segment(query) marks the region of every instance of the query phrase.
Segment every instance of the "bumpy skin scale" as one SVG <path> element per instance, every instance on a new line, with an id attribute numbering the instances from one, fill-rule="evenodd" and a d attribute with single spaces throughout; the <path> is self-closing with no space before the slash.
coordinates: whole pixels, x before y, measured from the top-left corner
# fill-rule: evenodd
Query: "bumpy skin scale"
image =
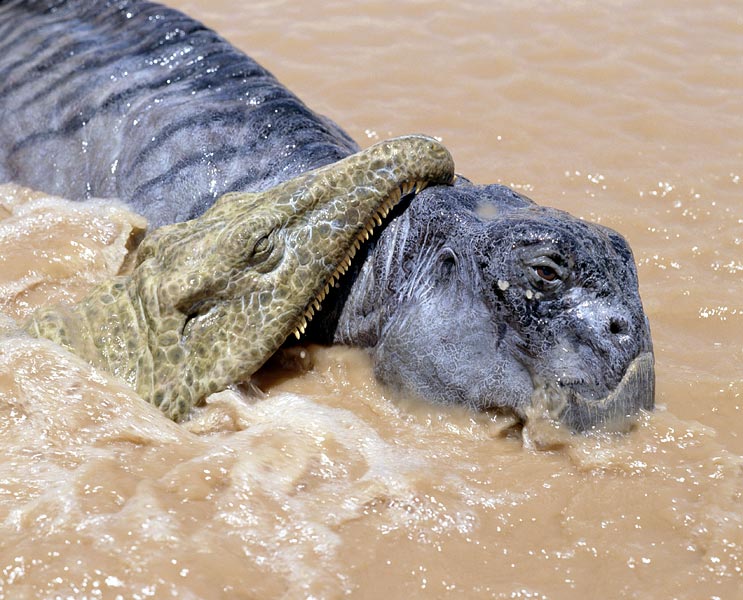
<path id="1" fill-rule="evenodd" d="M 293 331 L 302 331 L 336 278 L 345 272 L 358 246 L 404 194 L 427 185 L 451 183 L 455 170 L 449 152 L 434 139 L 410 136 L 381 143 L 334 164 L 302 175 L 261 193 L 233 193 L 222 196 L 205 214 L 194 220 L 163 227 L 150 234 L 140 246 L 133 274 L 104 283 L 74 308 L 46 308 L 34 314 L 24 328 L 32 334 L 52 339 L 127 381 L 141 395 L 176 420 L 186 417 L 192 406 L 208 394 L 248 379 L 280 346 Z"/>
<path id="2" fill-rule="evenodd" d="M 652 345 L 638 290 L 632 255 L 621 236 L 604 228 L 586 224 L 564 213 L 541 207 L 503 187 L 472 185 L 460 178 L 457 187 L 432 186 L 402 206 L 375 246 L 366 246 L 307 331 L 307 339 L 351 344 L 368 348 L 380 380 L 435 401 L 483 407 L 506 406 L 524 415 L 537 403 L 574 429 L 581 430 L 653 407 Z M 227 191 L 260 192 L 312 169 L 343 159 L 359 147 L 335 124 L 311 111 L 262 67 L 201 24 L 172 9 L 136 0 L 0 0 L 0 181 L 13 181 L 71 198 L 117 197 L 148 218 L 152 227 L 197 217 Z M 540 261 L 558 272 L 557 280 L 544 281 L 536 274 Z"/>

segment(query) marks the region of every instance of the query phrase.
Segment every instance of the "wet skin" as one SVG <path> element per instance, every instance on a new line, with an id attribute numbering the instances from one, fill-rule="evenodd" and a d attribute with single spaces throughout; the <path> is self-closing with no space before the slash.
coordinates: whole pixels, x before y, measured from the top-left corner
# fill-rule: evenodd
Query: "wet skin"
<path id="1" fill-rule="evenodd" d="M 475 409 L 507 407 L 523 417 L 537 402 L 553 417 L 578 432 L 601 424 L 624 428 L 629 416 L 654 408 L 653 343 L 638 291 L 637 276 L 632 253 L 624 238 L 613 230 L 580 220 L 558 210 L 541 206 L 503 186 L 475 186 L 461 180 L 454 188 L 428 188 L 390 223 L 363 261 L 353 282 L 342 291 L 341 310 L 332 334 L 337 342 L 367 347 L 373 358 L 377 378 L 436 402 L 464 404 Z"/>
<path id="2" fill-rule="evenodd" d="M 176 11 L 147 2 L 74 0 L 8 1 L 0 5 L 0 181 L 12 181 L 71 198 L 116 197 L 147 217 L 153 230 L 139 267 L 144 286 L 131 283 L 100 295 L 117 306 L 135 306 L 134 297 L 152 298 L 151 310 L 157 313 L 164 298 L 177 316 L 167 313 L 165 334 L 156 322 L 146 346 L 170 368 L 162 386 L 140 383 L 154 366 L 130 364 L 126 350 L 120 362 L 115 351 L 102 361 L 177 418 L 205 393 L 252 372 L 251 348 L 259 348 L 238 322 L 262 322 L 262 312 L 283 318 L 271 305 L 253 304 L 242 318 L 234 313 L 246 278 L 243 269 L 226 266 L 218 281 L 210 281 L 210 270 L 218 268 L 218 252 L 202 265 L 166 258 L 179 254 L 157 247 L 156 240 L 175 239 L 155 229 L 166 224 L 168 232 L 183 232 L 176 223 L 196 219 L 195 233 L 176 243 L 221 250 L 219 236 L 209 223 L 209 208 L 226 193 L 262 193 L 317 168 L 338 162 L 359 148 L 336 124 L 312 112 L 262 67 L 197 22 Z M 533 203 L 502 187 L 472 185 L 462 179 L 458 186 L 432 186 L 404 205 L 375 245 L 365 245 L 341 285 L 324 303 L 323 318 L 308 330 L 306 339 L 351 344 L 369 349 L 379 378 L 387 384 L 436 402 L 463 403 L 474 408 L 503 407 L 523 416 L 536 404 L 576 431 L 608 422 L 621 422 L 654 404 L 653 346 L 639 296 L 633 256 L 619 234 Z M 218 338 L 226 358 L 214 362 L 214 384 L 201 377 L 208 368 L 183 359 L 173 331 L 182 326 L 197 335 L 201 321 L 189 315 L 203 308 L 230 305 L 234 319 Z M 261 361 L 280 344 L 279 335 L 258 353 Z M 245 210 L 244 240 L 249 245 L 252 210 Z M 315 302 L 303 290 L 294 300 L 299 305 Z M 297 236 L 315 237 L 309 221 Z M 290 318 L 283 329 L 288 336 L 296 325 Z M 170 293 L 173 280 L 182 282 L 177 293 Z"/>
<path id="3" fill-rule="evenodd" d="M 83 301 L 72 307 L 49 307 L 36 312 L 25 325 L 26 332 L 53 340 L 127 381 L 142 396 L 175 420 L 183 419 L 208 394 L 249 379 L 294 331 L 299 337 L 330 288 L 346 270 L 357 249 L 400 198 L 429 184 L 449 184 L 454 178 L 453 160 L 446 149 L 430 137 L 412 136 L 383 142 L 352 156 L 259 193 L 225 195 L 198 219 L 159 228 L 146 237 L 139 249 L 132 275 L 118 277 L 97 287 Z"/>

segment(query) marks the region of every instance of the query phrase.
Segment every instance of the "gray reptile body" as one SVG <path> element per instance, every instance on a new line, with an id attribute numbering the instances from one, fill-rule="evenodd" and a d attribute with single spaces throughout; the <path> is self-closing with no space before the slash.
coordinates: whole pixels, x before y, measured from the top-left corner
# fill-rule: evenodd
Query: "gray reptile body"
<path id="1" fill-rule="evenodd" d="M 466 404 L 474 408 L 509 407 L 522 415 L 540 398 L 550 414 L 577 431 L 653 408 L 654 386 L 650 332 L 641 304 L 632 253 L 620 234 L 535 204 L 503 186 L 475 186 L 464 180 L 454 187 L 432 186 L 398 209 L 377 241 L 366 246 L 340 288 L 327 297 L 326 308 L 307 330 L 310 338 L 368 347 L 380 380 L 438 402 Z M 358 146 L 336 125 L 311 111 L 268 72 L 204 26 L 178 12 L 148 2 L 30 1 L 0 2 L 0 181 L 10 180 L 71 198 L 119 197 L 156 227 L 200 216 L 224 193 L 261 191 L 355 152 Z"/>
<path id="2" fill-rule="evenodd" d="M 313 113 L 267 71 L 203 25 L 174 10 L 146 2 L 23 0 L 0 3 L 0 180 L 14 180 L 34 188 L 72 198 L 105 197 L 119 198 L 148 219 L 151 228 L 199 216 L 222 194 L 233 191 L 260 191 L 312 169 L 334 162 L 358 150 L 357 145 L 332 122 Z"/>

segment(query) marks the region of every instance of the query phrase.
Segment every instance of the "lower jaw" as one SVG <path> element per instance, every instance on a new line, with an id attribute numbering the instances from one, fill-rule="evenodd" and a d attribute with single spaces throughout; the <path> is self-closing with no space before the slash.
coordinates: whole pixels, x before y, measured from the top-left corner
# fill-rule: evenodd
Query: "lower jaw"
<path id="1" fill-rule="evenodd" d="M 536 411 L 564 425 L 574 432 L 581 432 L 596 428 L 608 431 L 626 431 L 630 428 L 642 411 L 651 411 L 654 407 L 654 360 L 652 352 L 645 352 L 636 357 L 629 366 L 619 384 L 605 397 L 598 399 L 588 399 L 569 387 L 539 386 L 532 395 L 531 404 L 532 410 L 528 411 L 533 413 L 535 408 L 542 409 Z"/>

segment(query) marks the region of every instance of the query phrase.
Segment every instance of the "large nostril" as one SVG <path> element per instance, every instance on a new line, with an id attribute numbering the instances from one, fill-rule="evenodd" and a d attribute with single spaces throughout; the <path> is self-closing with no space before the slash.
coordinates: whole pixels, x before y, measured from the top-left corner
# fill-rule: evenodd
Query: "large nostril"
<path id="1" fill-rule="evenodd" d="M 626 320 L 620 317 L 611 317 L 609 323 L 609 332 L 614 335 L 626 334 L 628 329 L 628 325 Z"/>

